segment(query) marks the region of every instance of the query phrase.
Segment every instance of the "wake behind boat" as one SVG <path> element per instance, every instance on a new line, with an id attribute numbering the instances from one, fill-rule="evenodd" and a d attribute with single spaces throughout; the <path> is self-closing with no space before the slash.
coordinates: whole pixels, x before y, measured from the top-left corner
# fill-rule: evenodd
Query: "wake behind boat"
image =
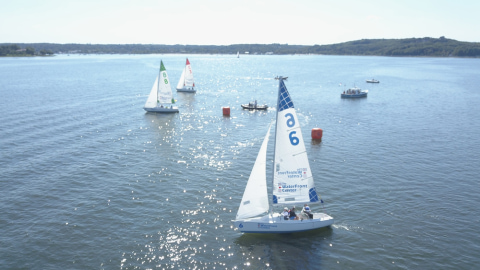
<path id="1" fill-rule="evenodd" d="M 332 225 L 334 221 L 332 217 L 324 213 L 313 213 L 309 216 L 295 220 L 287 220 L 279 213 L 274 213 L 274 206 L 281 206 L 323 202 L 317 193 L 314 183 L 297 115 L 292 101 L 284 83 L 285 77 L 277 77 L 279 83 L 274 150 L 274 164 L 272 190 L 272 199 L 270 203 L 267 189 L 266 172 L 266 162 L 267 148 L 270 132 L 270 126 L 264 139 L 247 183 L 234 223 L 235 228 L 244 233 L 288 233 L 312 230 Z"/>
<path id="2" fill-rule="evenodd" d="M 265 104 L 261 105 L 257 104 L 257 103 L 256 99 L 255 102 L 250 102 L 247 104 L 241 104 L 241 106 L 243 109 L 254 110 L 267 110 L 268 108 L 269 107 Z"/>
<path id="3" fill-rule="evenodd" d="M 162 61 L 161 60 L 159 73 L 152 88 L 144 107 L 144 110 L 148 112 L 167 113 L 174 113 L 178 112 L 178 107 L 173 107 L 174 102 L 175 103 L 169 81 L 167 73 Z"/>
<path id="4" fill-rule="evenodd" d="M 182 74 L 178 83 L 176 89 L 179 92 L 187 92 L 194 93 L 196 92 L 195 87 L 195 85 L 191 65 L 187 57 L 185 66 L 182 72 Z"/>
<path id="5" fill-rule="evenodd" d="M 369 90 L 362 90 L 356 86 L 345 91 L 341 94 L 341 98 L 358 98 L 367 97 L 368 91 Z"/>

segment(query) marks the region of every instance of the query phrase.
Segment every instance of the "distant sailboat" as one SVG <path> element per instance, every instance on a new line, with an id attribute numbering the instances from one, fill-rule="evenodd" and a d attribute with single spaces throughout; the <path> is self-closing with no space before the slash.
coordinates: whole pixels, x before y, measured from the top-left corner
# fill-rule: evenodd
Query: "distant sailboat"
<path id="1" fill-rule="evenodd" d="M 194 89 L 195 85 L 193 75 L 192 69 L 189 61 L 187 57 L 186 62 L 186 64 L 184 68 L 181 76 L 176 88 L 178 92 L 189 92 L 193 93 L 197 91 Z"/>
<path id="2" fill-rule="evenodd" d="M 167 73 L 162 61 L 161 60 L 159 73 L 152 88 L 144 107 L 144 110 L 148 112 L 169 113 L 174 113 L 178 112 L 178 107 L 173 107 L 173 103 L 175 103 Z"/>
<path id="3" fill-rule="evenodd" d="M 269 127 L 248 180 L 236 217 L 233 223 L 238 230 L 245 233 L 290 233 L 311 230 L 332 225 L 335 221 L 332 217 L 324 213 L 310 213 L 310 209 L 305 209 L 305 215 L 301 214 L 299 219 L 287 220 L 280 214 L 273 211 L 273 205 L 291 206 L 297 204 L 302 204 L 323 202 L 316 190 L 305 147 L 298 118 L 291 98 L 284 83 L 285 77 L 276 77 L 279 81 L 274 151 L 273 186 L 271 190 L 273 197 L 270 205 L 268 199 L 266 179 L 266 160 L 268 140 L 270 131 Z"/>
<path id="4" fill-rule="evenodd" d="M 237 58 L 239 58 L 239 51 L 237 51 Z"/>

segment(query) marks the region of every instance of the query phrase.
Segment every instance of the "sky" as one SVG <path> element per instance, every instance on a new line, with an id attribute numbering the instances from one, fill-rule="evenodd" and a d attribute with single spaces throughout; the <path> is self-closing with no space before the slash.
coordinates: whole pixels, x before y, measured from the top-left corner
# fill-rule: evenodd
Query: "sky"
<path id="1" fill-rule="evenodd" d="M 325 45 L 363 39 L 395 39 L 432 37 L 437 38 L 442 36 L 460 41 L 480 42 L 480 32 L 476 27 L 480 26 L 480 0 L 474 0 L 218 0 L 11 0 L 0 0 L 0 43 L 40 43 L 121 44 L 158 44 L 211 45 L 256 44 Z"/>

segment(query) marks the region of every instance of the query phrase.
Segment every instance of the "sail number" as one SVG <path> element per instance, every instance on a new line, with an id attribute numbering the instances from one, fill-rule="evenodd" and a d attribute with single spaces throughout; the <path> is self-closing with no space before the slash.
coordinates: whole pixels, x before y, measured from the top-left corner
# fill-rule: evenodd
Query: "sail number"
<path id="1" fill-rule="evenodd" d="M 163 73 L 164 81 L 165 84 L 168 84 L 168 79 L 167 77 L 166 79 L 167 75 L 166 73 Z"/>
<path id="2" fill-rule="evenodd" d="M 299 144 L 300 141 L 299 141 L 298 137 L 295 136 L 296 132 L 297 131 L 293 131 L 289 133 L 289 139 L 291 144 L 295 146 Z M 287 119 L 286 123 L 288 127 L 292 128 L 295 124 L 295 120 L 294 116 L 290 113 L 287 113 L 285 116 Z"/>

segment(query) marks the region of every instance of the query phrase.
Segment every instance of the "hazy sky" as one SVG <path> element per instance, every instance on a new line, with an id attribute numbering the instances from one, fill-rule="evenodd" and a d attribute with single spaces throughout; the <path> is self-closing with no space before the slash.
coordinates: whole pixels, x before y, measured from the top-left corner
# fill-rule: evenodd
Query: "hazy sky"
<path id="1" fill-rule="evenodd" d="M 358 39 L 395 38 L 445 37 L 461 41 L 480 42 L 480 0 L 289 0 L 99 0 L 0 0 L 0 43 L 36 43 L 41 42 L 58 43 L 125 44 L 191 44 L 201 45 L 260 44 L 282 43 L 305 45 L 339 43 Z"/>

